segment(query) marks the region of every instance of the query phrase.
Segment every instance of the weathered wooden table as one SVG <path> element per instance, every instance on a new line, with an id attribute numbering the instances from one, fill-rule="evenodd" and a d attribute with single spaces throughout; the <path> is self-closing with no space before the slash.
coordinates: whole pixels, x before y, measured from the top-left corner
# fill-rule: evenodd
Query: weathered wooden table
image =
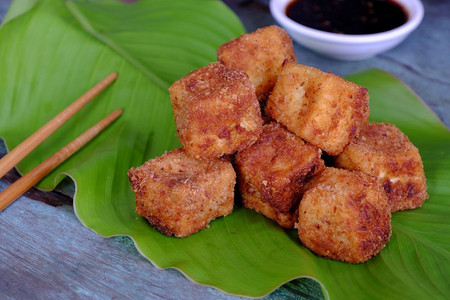
<path id="1" fill-rule="evenodd" d="M 192 299 L 237 299 L 212 288 L 198 285 L 191 282 L 176 270 L 161 270 L 155 267 L 138 253 L 130 239 L 124 237 L 104 239 L 82 225 L 73 212 L 72 199 L 60 193 L 54 192 L 48 193 L 32 190 L 20 198 L 0 215 L 0 299 L 10 298 L 25 299 L 69 298 Z M 393 50 L 368 60 L 356 62 L 342 62 L 327 59 L 295 44 L 296 54 L 299 62 L 341 75 L 347 74 L 370 68 L 378 68 L 392 73 L 411 87 L 431 108 L 446 125 L 450 128 L 450 19 L 448 15 L 450 8 L 450 1 L 424 0 L 425 16 L 422 24 L 407 40 Z M 228 0 L 226 3 L 238 14 L 248 31 L 275 23 L 269 12 L 268 1 Z M 290 291 L 302 283 L 297 281 L 275 291 L 267 298 L 301 298 L 301 294 L 294 294 Z M 10 172 L 6 177 L 0 180 L 0 191 L 17 178 L 17 174 Z M 0 0 L 0 19 L 4 16 L 9 6 L 10 0 Z M 0 142 L 0 156 L 5 155 L 5 146 Z M 66 192 L 70 194 L 70 187 Z"/>

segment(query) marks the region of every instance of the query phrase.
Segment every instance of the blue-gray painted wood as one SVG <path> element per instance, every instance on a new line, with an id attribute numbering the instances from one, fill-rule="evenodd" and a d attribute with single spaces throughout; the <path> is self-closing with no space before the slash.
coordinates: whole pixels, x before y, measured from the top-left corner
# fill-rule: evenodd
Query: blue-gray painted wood
<path id="1" fill-rule="evenodd" d="M 35 195 L 29 194 L 20 198 L 0 215 L 0 299 L 55 299 L 88 298 L 101 299 L 105 298 L 156 299 L 239 299 L 211 288 L 192 283 L 176 270 L 161 270 L 155 267 L 138 253 L 129 238 L 116 238 L 104 239 L 83 226 L 76 217 L 69 202 L 59 195 L 51 194 L 52 198 L 62 198 L 60 203 L 48 199 L 49 193 Z M 432 108 L 448 127 L 450 127 L 450 56 L 448 52 L 450 48 L 450 22 L 447 15 L 450 10 L 450 1 L 424 0 L 425 16 L 420 27 L 402 44 L 390 51 L 368 60 L 356 62 L 342 62 L 327 59 L 295 44 L 295 50 L 299 62 L 341 75 L 347 74 L 370 68 L 380 68 L 393 74 L 410 86 Z M 268 0 L 253 1 L 243 0 L 236 1 L 228 0 L 226 3 L 238 14 L 248 31 L 275 23 L 268 10 Z M 282 287 L 266 298 L 274 299 L 287 299 L 301 296 L 291 293 L 293 283 L 289 288 Z M 0 21 L 9 6 L 10 0 L 0 0 Z M 9 182 L 3 178 L 0 182 L 0 190 L 4 189 Z M 4 145 L 0 142 L 0 156 L 4 155 L 5 151 Z M 57 207 L 43 203 L 65 204 Z M 30 199 L 39 197 L 42 202 Z M 318 293 L 313 290 L 310 294 Z"/>
<path id="2" fill-rule="evenodd" d="M 0 215 L 1 240 L 0 245 L 0 295 L 23 299 L 39 298 L 44 299 L 101 298 L 125 298 L 130 299 L 149 298 L 188 299 L 198 295 L 204 298 L 229 299 L 226 295 L 214 289 L 197 285 L 186 279 L 177 270 L 161 270 L 154 267 L 135 250 L 129 239 L 123 238 L 104 239 L 88 229 L 82 226 L 74 214 L 71 206 L 54 207 L 22 197 Z"/>

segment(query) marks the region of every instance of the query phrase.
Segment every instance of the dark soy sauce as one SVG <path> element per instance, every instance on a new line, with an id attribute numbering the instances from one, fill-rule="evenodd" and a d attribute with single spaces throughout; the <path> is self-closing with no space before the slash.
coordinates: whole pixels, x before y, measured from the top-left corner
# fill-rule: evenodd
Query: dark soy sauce
<path id="1" fill-rule="evenodd" d="M 394 1 L 390 0 L 294 0 L 288 4 L 286 11 L 286 15 L 296 22 L 308 27 L 328 32 L 350 34 L 369 34 L 382 32 L 390 30 L 400 26 L 407 22 L 408 16 L 403 7 Z"/>

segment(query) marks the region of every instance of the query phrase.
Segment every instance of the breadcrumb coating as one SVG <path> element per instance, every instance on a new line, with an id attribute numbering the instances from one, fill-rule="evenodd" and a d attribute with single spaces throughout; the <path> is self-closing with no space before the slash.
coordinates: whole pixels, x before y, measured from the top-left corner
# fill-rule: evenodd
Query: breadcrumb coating
<path id="1" fill-rule="evenodd" d="M 244 149 L 253 143 L 258 137 L 262 129 L 262 121 L 259 103 L 256 98 L 253 86 L 244 72 L 228 68 L 217 62 L 194 71 L 172 84 L 169 89 L 178 135 L 183 146 L 191 156 L 201 159 L 212 159 Z"/>
<path id="2" fill-rule="evenodd" d="M 330 155 L 337 156 L 358 132 L 361 125 L 367 122 L 369 113 L 369 99 L 368 90 L 331 73 L 326 73 L 314 68 L 294 63 L 286 63 L 268 100 L 265 109 L 266 114 L 284 125 L 291 131 L 312 144 L 319 147 Z"/>
<path id="3" fill-rule="evenodd" d="M 286 32 L 280 27 L 274 25 L 260 28 L 251 33 L 245 34 L 219 47 L 217 51 L 217 58 L 219 62 L 231 68 L 245 71 L 249 77 L 251 82 L 254 84 L 258 101 L 266 100 L 276 82 L 284 62 L 296 62 L 296 58 L 292 41 Z"/>
<path id="4" fill-rule="evenodd" d="M 392 212 L 420 207 L 428 197 L 425 174 L 424 173 L 422 160 L 418 150 L 409 140 L 407 136 L 398 129 L 395 125 L 386 123 L 370 123 L 363 127 L 361 131 L 335 160 L 336 166 L 351 170 L 357 170 L 375 176 L 386 192 Z"/>
<path id="5" fill-rule="evenodd" d="M 391 212 L 420 207 L 428 197 L 422 161 L 418 150 L 401 131 L 392 124 L 382 123 L 369 123 L 369 95 L 367 89 L 336 75 L 297 63 L 292 41 L 284 30 L 277 26 L 268 26 L 243 35 L 224 44 L 217 49 L 217 61 L 194 71 L 172 83 L 169 90 L 178 136 L 183 147 L 168 152 L 128 171 L 130 184 L 135 194 L 136 212 L 149 221 L 152 226 L 167 236 L 187 237 L 207 227 L 213 219 L 230 214 L 233 209 L 235 196 L 241 196 L 243 205 L 278 223 L 282 227 L 288 229 L 297 228 L 301 243 L 318 256 L 350 263 L 363 263 L 379 253 L 385 246 L 391 237 Z M 239 193 L 234 194 L 237 180 Z"/>
<path id="6" fill-rule="evenodd" d="M 263 132 L 260 137 L 253 145 L 237 154 L 235 160 L 236 171 L 238 175 L 239 189 L 243 199 L 244 206 L 256 210 L 269 218 L 278 222 L 283 227 L 292 229 L 296 220 L 298 204 L 303 193 L 306 183 L 314 176 L 324 169 L 324 164 L 321 158 L 322 150 L 304 141 L 279 124 L 274 123 L 263 126 Z"/>
<path id="7" fill-rule="evenodd" d="M 361 172 L 332 168 L 328 168 L 312 180 L 299 205 L 299 211 L 298 230 L 300 239 L 304 246 L 320 256 L 350 263 L 363 263 L 379 252 L 387 243 L 391 234 L 391 214 L 386 195 L 381 187 L 373 177 Z"/>
<path id="8" fill-rule="evenodd" d="M 186 237 L 208 226 L 209 222 L 218 217 L 227 215 L 231 213 L 234 205 L 234 188 L 236 181 L 236 174 L 230 162 L 223 159 L 215 159 L 208 161 L 202 161 L 191 157 L 182 149 L 176 149 L 148 161 L 138 168 L 131 168 L 128 172 L 129 181 L 135 194 L 136 210 L 138 214 L 148 219 L 153 226 L 167 236 Z"/>

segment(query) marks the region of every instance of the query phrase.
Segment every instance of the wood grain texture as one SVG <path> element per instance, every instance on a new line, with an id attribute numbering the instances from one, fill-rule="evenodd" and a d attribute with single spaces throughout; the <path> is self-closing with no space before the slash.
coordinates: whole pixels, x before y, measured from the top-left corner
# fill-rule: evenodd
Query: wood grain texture
<path id="1" fill-rule="evenodd" d="M 244 299 L 241 297 L 231 296 L 209 287 L 194 284 L 177 271 L 172 269 L 162 270 L 155 267 L 138 253 L 131 239 L 125 237 L 103 238 L 81 225 L 75 215 L 69 198 L 57 192 L 43 192 L 32 188 L 33 195 L 23 195 L 0 215 L 0 275 L 0 299 L 67 299 L 80 298 L 173 299 Z M 281 299 L 321 299 L 321 290 L 312 280 L 302 281 L 295 280 L 266 298 Z M 4 189 L 8 184 L 3 178 L 0 182 L 0 190 Z M 0 144 L 0 154 L 4 150 Z M 54 202 L 59 198 L 62 202 Z"/>
<path id="2" fill-rule="evenodd" d="M 14 203 L 0 215 L 0 299 L 94 298 L 181 299 L 239 299 L 211 288 L 194 284 L 176 270 L 161 270 L 154 267 L 136 251 L 129 238 L 116 238 L 104 239 L 83 226 L 76 217 L 69 198 L 33 190 L 38 196 L 27 194 Z M 450 90 L 450 61 L 447 54 L 450 47 L 450 41 L 447 37 L 450 27 L 446 14 L 450 9 L 450 1 L 441 1 L 424 0 L 425 16 L 423 23 L 405 42 L 388 52 L 369 60 L 349 63 L 326 59 L 296 44 L 295 49 L 299 62 L 341 75 L 375 67 L 391 72 L 411 87 L 423 98 L 445 123 L 449 128 L 450 124 L 450 99 L 447 95 Z M 269 0 L 239 1 L 228 0 L 226 1 L 240 17 L 248 31 L 275 23 L 267 9 Z M 271 299 L 300 299 L 303 297 L 295 291 L 300 283 L 295 281 L 285 285 L 266 298 Z M 0 1 L 0 19 L 6 11 L 10 1 Z M 8 177 L 0 180 L 0 191 L 11 182 Z M 54 197 L 64 199 L 61 203 L 51 201 L 45 198 Z M 4 146 L 0 142 L 0 156 L 5 153 Z M 37 198 L 51 205 L 29 199 Z M 64 204 L 58 207 L 50 206 Z"/>
<path id="3" fill-rule="evenodd" d="M 1 255 L 0 266 L 0 298 L 10 297 L 17 299 L 44 299 L 101 298 L 120 298 L 135 299 L 139 298 L 160 299 L 186 299 L 196 295 L 202 298 L 229 299 L 226 295 L 214 289 L 200 286 L 188 281 L 176 270 L 159 270 L 153 266 L 137 252 L 128 238 L 118 238 L 104 239 L 81 225 L 74 214 L 71 206 L 54 207 L 22 197 L 1 214 L 0 218 L 1 236 L 0 251 Z"/>
<path id="4" fill-rule="evenodd" d="M 122 114 L 122 109 L 118 109 L 113 112 L 88 129 L 76 138 L 40 164 L 29 172 L 8 186 L 4 191 L 0 192 L 0 212 L 9 205 L 21 195 L 37 183 L 58 166 L 86 144 L 100 133 Z M 11 152 L 3 157 L 7 157 Z"/>
<path id="5" fill-rule="evenodd" d="M 54 191 L 48 192 L 39 190 L 35 188 L 32 188 L 23 195 L 27 198 L 34 200 L 40 201 L 48 204 L 52 206 L 73 205 L 73 189 L 69 192 L 64 193 L 62 192 Z M 9 185 L 19 179 L 21 175 L 14 169 L 5 174 L 1 179 L 2 182 L 5 186 Z M 4 148 L 0 147 L 0 156 L 4 154 Z"/>
<path id="6" fill-rule="evenodd" d="M 16 147 L 0 159 L 0 178 L 2 177 L 45 140 L 54 132 L 58 129 L 69 119 L 80 110 L 98 94 L 116 79 L 118 74 L 112 73 L 105 78 L 88 91 L 66 108 L 45 124 Z"/>

